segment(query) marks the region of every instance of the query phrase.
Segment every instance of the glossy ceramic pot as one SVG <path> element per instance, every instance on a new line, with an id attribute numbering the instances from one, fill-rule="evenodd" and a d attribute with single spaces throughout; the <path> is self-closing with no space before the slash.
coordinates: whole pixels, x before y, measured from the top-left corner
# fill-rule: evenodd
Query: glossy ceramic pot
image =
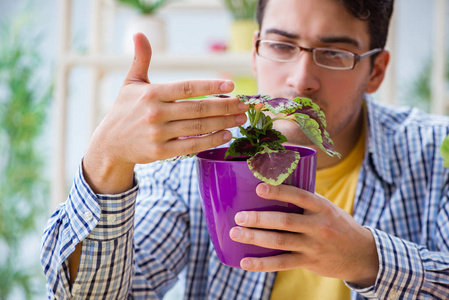
<path id="1" fill-rule="evenodd" d="M 277 255 L 285 251 L 264 248 L 258 246 L 242 244 L 234 241 L 230 238 L 229 233 L 232 227 L 236 226 L 234 219 L 237 212 L 244 211 L 276 211 L 296 213 L 302 213 L 302 209 L 292 204 L 260 198 L 256 193 L 256 186 L 262 182 L 253 175 L 248 166 L 246 161 L 228 161 L 223 158 L 228 148 L 218 148 L 197 153 L 197 168 L 200 194 L 202 201 L 202 208 L 211 240 L 220 261 L 229 266 L 240 268 L 240 260 L 245 257 L 261 257 Z M 298 151 L 301 157 L 297 168 L 284 183 L 298 187 L 314 193 L 316 170 L 316 151 L 310 148 L 295 146 L 286 146 L 287 149 Z"/>

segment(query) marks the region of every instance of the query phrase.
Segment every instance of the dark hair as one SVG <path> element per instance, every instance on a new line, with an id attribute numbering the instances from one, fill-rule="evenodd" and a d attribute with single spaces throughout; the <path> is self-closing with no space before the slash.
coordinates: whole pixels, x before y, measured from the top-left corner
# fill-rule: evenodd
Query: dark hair
<path id="1" fill-rule="evenodd" d="M 342 4 L 343 4 L 350 13 L 355 17 L 361 20 L 368 22 L 368 27 L 370 38 L 370 48 L 384 48 L 386 43 L 388 32 L 389 24 L 393 10 L 394 0 L 337 0 Z M 261 28 L 265 10 L 268 0 L 259 0 L 256 13 L 256 17 L 260 30 Z"/>

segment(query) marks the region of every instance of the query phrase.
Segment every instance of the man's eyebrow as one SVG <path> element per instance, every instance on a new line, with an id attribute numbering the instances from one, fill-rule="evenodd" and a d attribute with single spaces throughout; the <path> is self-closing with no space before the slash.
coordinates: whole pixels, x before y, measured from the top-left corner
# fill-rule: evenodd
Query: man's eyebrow
<path id="1" fill-rule="evenodd" d="M 282 30 L 274 28 L 270 28 L 265 31 L 265 34 L 275 34 L 279 35 L 292 39 L 299 39 L 299 35 Z"/>
<path id="2" fill-rule="evenodd" d="M 358 48 L 360 47 L 360 43 L 355 39 L 347 36 L 321 36 L 323 37 L 319 37 L 319 41 L 323 43 L 334 44 L 340 43 L 344 44 L 348 44 L 356 46 Z M 297 34 L 278 29 L 274 28 L 270 28 L 264 31 L 265 34 L 275 34 L 283 36 L 290 39 L 300 39 L 300 36 Z"/>
<path id="3" fill-rule="evenodd" d="M 319 38 L 320 42 L 325 43 L 332 44 L 341 43 L 346 44 L 350 44 L 355 46 L 358 48 L 360 47 L 360 43 L 357 40 L 347 36 L 324 36 Z"/>

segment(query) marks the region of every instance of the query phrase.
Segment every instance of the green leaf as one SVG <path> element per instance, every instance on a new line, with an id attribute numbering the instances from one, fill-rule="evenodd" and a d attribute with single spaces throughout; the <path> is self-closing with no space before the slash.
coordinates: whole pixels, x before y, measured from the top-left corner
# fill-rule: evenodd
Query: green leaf
<path id="1" fill-rule="evenodd" d="M 298 152 L 290 150 L 283 150 L 277 151 L 270 150 L 264 151 L 258 153 L 247 161 L 249 167 L 255 177 L 266 183 L 277 186 L 284 182 L 296 168 L 300 159 L 300 156 Z"/>
<path id="2" fill-rule="evenodd" d="M 444 160 L 444 164 L 443 162 L 444 167 L 449 168 L 449 136 L 447 136 L 444 140 L 440 148 L 440 151 L 442 156 Z"/>

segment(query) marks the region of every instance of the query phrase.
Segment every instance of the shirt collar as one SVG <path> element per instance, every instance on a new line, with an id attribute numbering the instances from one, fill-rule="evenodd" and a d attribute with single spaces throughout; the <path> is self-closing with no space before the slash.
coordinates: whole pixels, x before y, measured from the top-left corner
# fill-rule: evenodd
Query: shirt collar
<path id="1" fill-rule="evenodd" d="M 366 94 L 365 99 L 368 117 L 367 120 L 368 124 L 367 129 L 367 139 L 365 163 L 368 163 L 373 165 L 377 173 L 382 179 L 391 184 L 393 183 L 393 173 L 391 161 L 393 153 L 392 154 L 393 145 L 390 144 L 392 140 L 390 137 L 393 133 L 391 125 L 396 121 L 391 118 L 391 110 L 373 100 L 371 96 L 367 95 Z"/>

